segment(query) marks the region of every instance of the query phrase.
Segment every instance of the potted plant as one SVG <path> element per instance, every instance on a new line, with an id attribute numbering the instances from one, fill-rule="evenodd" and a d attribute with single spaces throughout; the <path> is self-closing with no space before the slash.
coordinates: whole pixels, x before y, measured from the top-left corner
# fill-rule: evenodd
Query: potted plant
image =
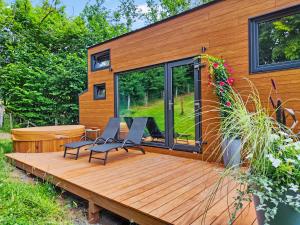
<path id="1" fill-rule="evenodd" d="M 227 168 L 224 175 L 233 177 L 238 184 L 237 195 L 234 202 L 234 211 L 231 215 L 230 225 L 235 220 L 237 214 L 245 204 L 254 200 L 259 225 L 296 225 L 300 224 L 300 194 L 299 190 L 300 182 L 300 143 L 295 135 L 287 128 L 273 119 L 261 104 L 258 92 L 250 82 L 251 90 L 246 102 L 242 98 L 239 94 L 232 92 L 232 99 L 233 103 L 231 115 L 230 113 L 224 122 L 225 124 L 233 122 L 239 129 L 239 135 L 243 147 L 242 154 L 247 167 L 237 169 Z M 251 103 L 253 110 L 249 111 L 247 105 Z"/>
<path id="2" fill-rule="evenodd" d="M 242 199 L 247 199 L 251 200 L 252 195 L 257 213 L 257 218 L 259 225 L 264 225 L 268 224 L 273 225 L 296 225 L 300 224 L 300 192 L 299 188 L 300 184 L 300 142 L 294 140 L 294 137 L 277 129 L 275 125 L 273 131 L 269 136 L 265 137 L 267 142 L 264 148 L 260 154 L 256 151 L 251 155 L 250 162 L 251 166 L 249 171 L 240 171 L 236 176 L 237 180 L 243 188 L 236 199 L 237 206 L 242 204 Z M 239 210 L 238 206 L 235 210 Z"/>
<path id="3" fill-rule="evenodd" d="M 232 95 L 234 91 L 232 87 L 234 83 L 234 79 L 232 76 L 233 71 L 225 61 L 225 60 L 214 57 L 207 55 L 202 55 L 201 58 L 208 61 L 209 75 L 209 85 L 213 87 L 218 98 L 219 102 L 220 113 L 221 123 L 221 130 L 222 138 L 221 145 L 224 164 L 227 167 L 235 167 L 239 166 L 241 159 L 241 153 L 240 153 L 242 145 L 239 135 L 239 132 L 233 121 L 231 123 L 228 119 L 228 115 L 232 114 L 234 101 L 233 100 Z"/>

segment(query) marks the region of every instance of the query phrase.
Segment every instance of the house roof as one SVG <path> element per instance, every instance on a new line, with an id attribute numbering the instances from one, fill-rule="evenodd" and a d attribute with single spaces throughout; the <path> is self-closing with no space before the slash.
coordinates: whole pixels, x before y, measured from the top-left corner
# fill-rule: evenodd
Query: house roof
<path id="1" fill-rule="evenodd" d="M 104 41 L 88 47 L 88 49 L 90 49 L 104 44 L 130 35 L 136 33 L 150 28 L 155 26 L 169 21 L 193 12 L 199 10 L 200 10 L 209 6 L 226 0 L 214 0 L 210 2 L 193 8 L 189 10 L 187 10 L 183 12 L 173 16 L 167 18 L 157 22 L 141 28 L 124 34 L 108 40 Z"/>

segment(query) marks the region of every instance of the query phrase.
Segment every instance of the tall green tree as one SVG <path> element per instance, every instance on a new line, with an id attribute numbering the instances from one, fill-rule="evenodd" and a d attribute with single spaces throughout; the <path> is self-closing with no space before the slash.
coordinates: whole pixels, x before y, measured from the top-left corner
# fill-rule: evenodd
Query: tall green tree
<path id="1" fill-rule="evenodd" d="M 56 119 L 60 123 L 78 123 L 78 94 L 86 88 L 87 61 L 86 46 L 112 38 L 127 31 L 126 26 L 120 22 L 114 23 L 110 12 L 102 6 L 104 1 L 98 1 L 93 5 L 87 5 L 80 17 L 69 18 L 65 12 L 65 7 L 61 5 L 59 1 L 45 1 L 39 6 L 33 6 L 29 0 L 17 0 L 8 7 L 1 0 L 0 9 L 0 79 L 0 95 L 5 104 L 8 111 L 13 113 L 17 116 L 33 122 L 38 125 L 53 124 Z"/>

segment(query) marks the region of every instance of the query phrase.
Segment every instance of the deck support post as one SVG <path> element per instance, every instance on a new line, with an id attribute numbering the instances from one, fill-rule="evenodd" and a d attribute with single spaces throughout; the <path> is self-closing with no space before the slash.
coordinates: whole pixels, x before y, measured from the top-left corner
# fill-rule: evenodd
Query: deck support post
<path id="1" fill-rule="evenodd" d="M 99 214 L 101 210 L 101 207 L 97 206 L 93 201 L 89 201 L 88 212 L 88 222 L 91 224 L 96 224 L 100 222 L 100 216 Z"/>

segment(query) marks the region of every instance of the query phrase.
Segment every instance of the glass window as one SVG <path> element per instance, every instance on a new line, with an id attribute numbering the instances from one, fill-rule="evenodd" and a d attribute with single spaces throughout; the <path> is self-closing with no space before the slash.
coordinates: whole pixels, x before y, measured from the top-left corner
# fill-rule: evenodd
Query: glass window
<path id="1" fill-rule="evenodd" d="M 251 68 L 252 72 L 259 72 L 273 70 L 293 68 L 300 67 L 300 6 L 295 7 L 284 10 L 260 17 L 252 19 L 250 24 L 251 28 Z"/>
<path id="2" fill-rule="evenodd" d="M 94 85 L 94 98 L 95 100 L 99 100 L 106 99 L 106 87 L 105 83 L 101 83 L 103 84 L 98 84 Z"/>
<path id="3" fill-rule="evenodd" d="M 118 108 L 119 112 L 119 116 L 123 119 L 121 127 L 121 135 L 123 138 L 131 125 L 133 117 L 148 117 L 147 129 L 145 131 L 144 138 L 144 142 L 165 143 L 165 127 L 164 96 L 164 65 L 141 70 L 128 72 L 118 74 L 118 94 L 119 104 Z"/>
<path id="4" fill-rule="evenodd" d="M 91 65 L 92 71 L 102 70 L 105 69 L 110 68 L 110 51 L 108 50 L 92 55 L 91 58 Z"/>

